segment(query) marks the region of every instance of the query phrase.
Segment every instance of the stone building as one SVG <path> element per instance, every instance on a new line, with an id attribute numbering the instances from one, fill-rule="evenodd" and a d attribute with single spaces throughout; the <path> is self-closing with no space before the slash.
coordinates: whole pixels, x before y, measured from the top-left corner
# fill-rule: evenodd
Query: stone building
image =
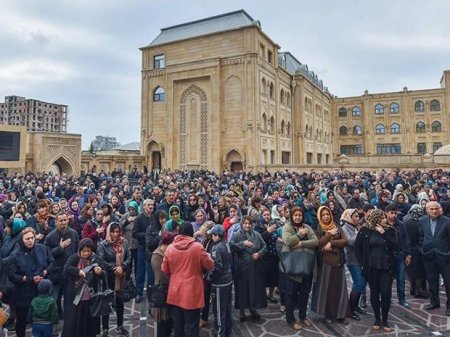
<path id="1" fill-rule="evenodd" d="M 147 46 L 142 48 L 142 100 L 141 123 L 141 154 L 145 156 L 148 167 L 191 168 L 207 168 L 219 171 L 223 169 L 248 169 L 261 170 L 268 166 L 294 165 L 303 162 L 327 164 L 332 163 L 330 101 L 331 96 L 316 75 L 289 53 L 279 53 L 280 46 L 264 33 L 259 22 L 242 10 L 229 13 L 162 29 L 160 34 Z"/>
<path id="2" fill-rule="evenodd" d="M 0 103 L 0 124 L 7 125 L 25 126 L 28 131 L 39 132 L 44 132 L 67 133 L 67 120 L 68 106 L 60 104 L 50 103 L 34 99 L 26 99 L 25 97 L 15 96 L 5 96 L 5 103 Z"/>

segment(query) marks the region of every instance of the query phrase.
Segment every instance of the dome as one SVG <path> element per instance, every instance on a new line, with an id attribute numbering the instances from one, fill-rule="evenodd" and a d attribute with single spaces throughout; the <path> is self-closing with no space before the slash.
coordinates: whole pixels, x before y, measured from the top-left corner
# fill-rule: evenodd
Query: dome
<path id="1" fill-rule="evenodd" d="M 434 152 L 434 155 L 450 155 L 450 144 L 443 146 Z"/>

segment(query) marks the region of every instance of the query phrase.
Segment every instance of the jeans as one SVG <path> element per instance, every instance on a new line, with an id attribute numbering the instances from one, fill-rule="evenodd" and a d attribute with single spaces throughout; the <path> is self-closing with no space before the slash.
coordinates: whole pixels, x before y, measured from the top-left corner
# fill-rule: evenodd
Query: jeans
<path id="1" fill-rule="evenodd" d="M 52 324 L 45 324 L 37 323 L 33 323 L 32 328 L 32 337 L 51 337 L 52 335 Z"/>
<path id="2" fill-rule="evenodd" d="M 352 291 L 358 292 L 362 293 L 365 290 L 366 286 L 366 281 L 363 274 L 362 275 L 362 270 L 360 265 L 347 265 L 347 266 L 352 278 Z"/>
<path id="3" fill-rule="evenodd" d="M 405 258 L 404 254 L 394 254 L 395 262 L 395 272 L 397 291 L 398 300 L 400 304 L 404 304 L 405 302 L 405 281 L 406 267 Z"/>
<path id="4" fill-rule="evenodd" d="M 285 288 L 286 318 L 287 323 L 290 324 L 295 322 L 294 310 L 297 306 L 299 313 L 299 320 L 305 320 L 306 318 L 307 306 L 308 300 L 312 285 L 312 276 L 307 277 L 303 277 L 301 283 L 293 280 L 286 276 Z"/>
<path id="5" fill-rule="evenodd" d="M 143 294 L 144 284 L 146 278 L 147 280 L 146 286 L 152 285 L 153 287 L 154 283 L 154 274 L 151 265 L 147 259 L 146 260 L 145 248 L 138 247 L 137 252 L 137 263 L 136 268 L 137 272 L 136 283 L 137 295 L 142 296 Z"/>

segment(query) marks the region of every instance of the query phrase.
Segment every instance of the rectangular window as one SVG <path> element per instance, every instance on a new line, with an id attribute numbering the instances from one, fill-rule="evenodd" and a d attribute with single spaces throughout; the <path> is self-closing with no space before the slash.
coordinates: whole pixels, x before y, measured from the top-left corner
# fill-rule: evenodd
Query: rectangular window
<path id="1" fill-rule="evenodd" d="M 313 154 L 314 153 L 307 152 L 307 164 L 312 164 Z"/>
<path id="2" fill-rule="evenodd" d="M 262 164 L 266 164 L 267 162 L 267 150 L 262 150 L 262 155 L 261 162 Z"/>
<path id="3" fill-rule="evenodd" d="M 165 68 L 165 56 L 163 53 L 162 55 L 158 55 L 154 56 L 154 69 L 160 69 Z"/>
<path id="4" fill-rule="evenodd" d="M 270 164 L 275 164 L 275 152 L 276 151 L 272 150 L 270 152 Z"/>
<path id="5" fill-rule="evenodd" d="M 351 155 L 360 155 L 364 154 L 363 148 L 364 147 L 360 144 L 356 145 L 341 145 L 340 150 L 340 154 Z"/>
<path id="6" fill-rule="evenodd" d="M 426 152 L 426 143 L 421 142 L 423 143 L 418 143 L 417 146 L 417 153 L 421 154 L 425 154 Z"/>
<path id="7" fill-rule="evenodd" d="M 262 44 L 260 44 L 260 54 L 263 59 L 265 56 L 265 46 Z"/>
<path id="8" fill-rule="evenodd" d="M 282 151 L 282 164 L 290 164 L 291 153 L 286 151 Z"/>
<path id="9" fill-rule="evenodd" d="M 329 164 L 329 160 L 330 156 L 329 154 L 326 154 L 326 164 Z"/>
<path id="10" fill-rule="evenodd" d="M 387 155 L 394 154 L 401 154 L 401 144 L 399 143 L 393 143 L 391 144 L 377 144 L 376 147 L 377 154 Z"/>
<path id="11" fill-rule="evenodd" d="M 272 51 L 268 51 L 267 56 L 267 58 L 268 62 L 272 64 L 273 62 L 273 55 Z"/>
<path id="12" fill-rule="evenodd" d="M 433 145 L 433 153 L 439 149 L 441 146 L 442 148 L 442 143 L 440 142 L 434 142 Z"/>
<path id="13" fill-rule="evenodd" d="M 322 162 L 322 154 L 317 154 L 317 164 L 321 164 Z"/>

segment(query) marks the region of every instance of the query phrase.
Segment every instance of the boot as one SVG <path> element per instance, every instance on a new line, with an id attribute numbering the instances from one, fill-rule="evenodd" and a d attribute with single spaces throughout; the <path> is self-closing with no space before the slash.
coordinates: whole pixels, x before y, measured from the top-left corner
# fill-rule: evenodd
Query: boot
<path id="1" fill-rule="evenodd" d="M 410 281 L 410 295 L 416 297 L 417 295 L 417 293 L 416 280 L 412 279 Z"/>
<path id="2" fill-rule="evenodd" d="M 366 291 L 365 289 L 361 294 L 359 301 L 359 307 L 364 308 L 368 307 L 367 306 L 367 302 Z"/>
<path id="3" fill-rule="evenodd" d="M 351 318 L 358 321 L 360 320 L 360 318 L 357 312 L 356 308 L 358 305 L 358 301 L 360 294 L 361 293 L 352 290 L 350 294 L 349 302 L 351 313 Z"/>

